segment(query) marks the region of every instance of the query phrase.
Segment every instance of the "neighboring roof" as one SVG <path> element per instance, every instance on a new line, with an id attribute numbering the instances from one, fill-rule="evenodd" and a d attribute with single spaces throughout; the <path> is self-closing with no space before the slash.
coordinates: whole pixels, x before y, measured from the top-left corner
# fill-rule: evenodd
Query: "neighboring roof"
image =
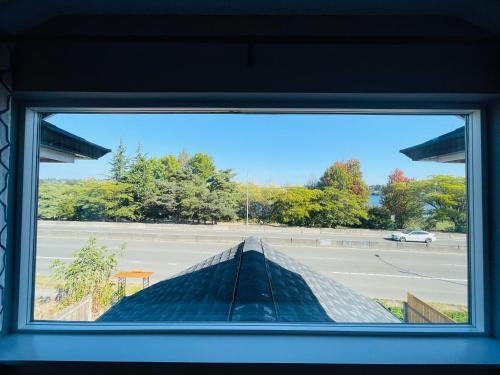
<path id="1" fill-rule="evenodd" d="M 399 151 L 414 161 L 432 161 L 454 163 L 465 163 L 465 127 L 460 127 L 460 128 L 423 143 L 401 150 Z"/>
<path id="2" fill-rule="evenodd" d="M 71 133 L 59 128 L 52 124 L 42 119 L 41 126 L 41 134 L 40 143 L 41 147 L 47 154 L 47 161 L 62 161 L 57 158 L 50 160 L 50 153 L 54 155 L 62 156 L 66 155 L 71 157 L 70 161 L 76 159 L 98 159 L 111 151 L 111 150 L 88 141 Z M 41 160 L 45 156 L 41 153 Z"/>
<path id="3" fill-rule="evenodd" d="M 377 302 L 359 294 L 339 283 L 314 271 L 292 258 L 270 247 L 255 237 L 250 237 L 238 245 L 191 267 L 178 275 L 153 285 L 131 296 L 124 298 L 100 317 L 98 321 L 254 321 L 277 322 L 352 322 L 375 323 L 401 323 L 398 319 Z"/>
<path id="4" fill-rule="evenodd" d="M 140 270 L 133 270 L 131 271 L 126 271 L 118 272 L 117 274 L 113 275 L 118 278 L 147 278 L 154 274 L 154 272 L 148 272 Z"/>

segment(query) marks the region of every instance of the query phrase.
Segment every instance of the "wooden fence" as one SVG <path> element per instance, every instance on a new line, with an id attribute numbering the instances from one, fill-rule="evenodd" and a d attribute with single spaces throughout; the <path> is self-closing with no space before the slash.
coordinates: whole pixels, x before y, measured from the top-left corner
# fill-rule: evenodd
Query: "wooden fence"
<path id="1" fill-rule="evenodd" d="M 419 299 L 410 293 L 407 293 L 407 302 L 404 303 L 405 323 L 439 323 L 443 324 L 450 323 L 455 323 L 455 321 Z"/>
<path id="2" fill-rule="evenodd" d="M 90 321 L 94 320 L 92 313 L 92 299 L 89 295 L 82 300 L 60 311 L 53 319 L 63 321 Z"/>

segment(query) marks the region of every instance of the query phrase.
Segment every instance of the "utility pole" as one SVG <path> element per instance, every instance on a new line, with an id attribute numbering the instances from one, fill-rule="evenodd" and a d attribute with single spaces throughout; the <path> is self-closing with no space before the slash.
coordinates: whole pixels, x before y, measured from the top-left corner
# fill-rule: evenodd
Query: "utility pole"
<path id="1" fill-rule="evenodd" d="M 246 226 L 248 226 L 249 218 L 249 186 L 248 173 L 247 171 L 247 176 L 246 193 L 246 223 L 245 221 Z"/>

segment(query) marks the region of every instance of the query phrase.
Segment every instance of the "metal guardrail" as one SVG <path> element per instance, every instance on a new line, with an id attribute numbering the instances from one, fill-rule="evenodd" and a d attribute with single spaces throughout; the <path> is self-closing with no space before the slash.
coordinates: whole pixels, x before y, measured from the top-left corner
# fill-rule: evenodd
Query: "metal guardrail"
<path id="1" fill-rule="evenodd" d="M 428 246 L 422 243 L 402 242 L 393 241 L 388 239 L 373 240 L 363 239 L 346 240 L 346 239 L 313 238 L 281 237 L 274 237 L 272 235 L 260 237 L 269 244 L 276 245 L 303 246 L 341 248 L 355 248 L 385 250 L 402 249 L 427 250 L 442 251 L 463 252 L 467 250 L 467 242 L 461 243 L 443 245 L 439 243 L 433 243 Z M 74 230 L 70 232 L 73 238 L 77 237 L 86 238 L 93 236 L 104 236 L 108 239 L 120 240 L 169 241 L 215 242 L 226 243 L 241 242 L 247 237 L 243 235 L 192 234 L 149 233 L 147 232 L 116 232 L 90 231 Z M 66 237 L 70 231 L 66 230 L 50 230 L 50 235 L 54 237 Z"/>

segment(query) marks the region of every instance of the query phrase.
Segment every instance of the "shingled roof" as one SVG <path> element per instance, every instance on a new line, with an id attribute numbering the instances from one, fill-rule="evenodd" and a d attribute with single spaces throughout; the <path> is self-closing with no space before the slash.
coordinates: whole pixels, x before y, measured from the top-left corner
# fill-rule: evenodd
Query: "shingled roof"
<path id="1" fill-rule="evenodd" d="M 400 152 L 407 156 L 414 161 L 431 161 L 453 163 L 465 163 L 465 127 L 463 126 L 452 131 L 420 144 L 400 150 Z"/>
<path id="2" fill-rule="evenodd" d="M 74 162 L 74 160 L 96 160 L 110 152 L 111 150 L 91 142 L 74 134 L 64 130 L 42 119 L 40 130 L 40 160 L 43 162 Z"/>
<path id="3" fill-rule="evenodd" d="M 273 249 L 256 237 L 250 237 L 235 247 L 217 254 L 173 277 L 155 284 L 131 296 L 124 298 L 99 318 L 99 321 L 247 321 L 274 322 L 351 322 L 374 323 L 401 323 L 398 319 L 378 303 L 357 293 L 343 285 L 314 271 L 290 257 Z"/>

